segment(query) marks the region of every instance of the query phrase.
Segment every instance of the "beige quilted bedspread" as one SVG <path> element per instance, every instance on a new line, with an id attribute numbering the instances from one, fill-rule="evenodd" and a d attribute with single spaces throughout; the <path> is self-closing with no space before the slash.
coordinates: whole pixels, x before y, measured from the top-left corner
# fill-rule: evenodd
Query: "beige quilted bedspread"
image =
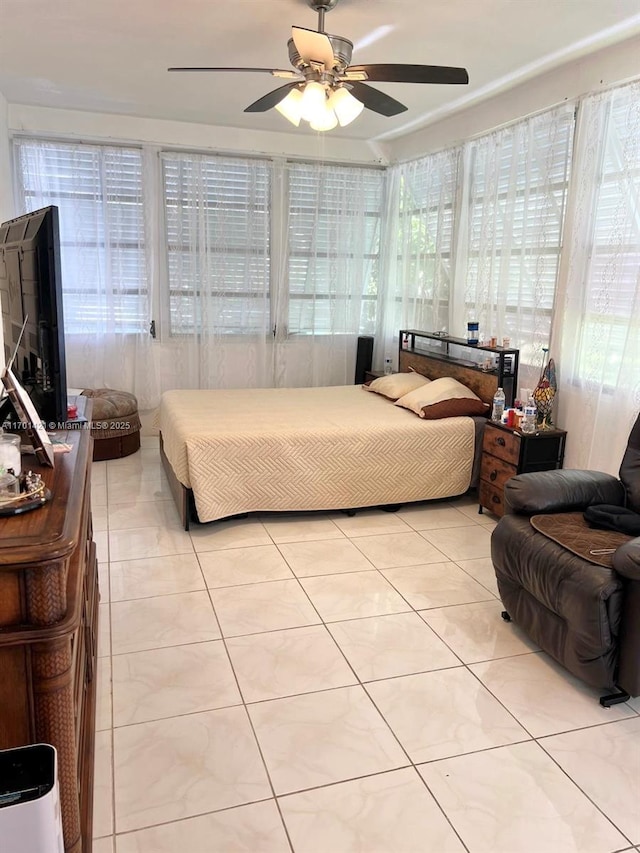
<path id="1" fill-rule="evenodd" d="M 164 393 L 158 416 L 165 452 L 179 481 L 193 490 L 199 518 L 204 522 L 248 511 L 312 510 L 350 508 L 455 496 L 465 492 L 470 483 L 474 450 L 474 425 L 470 417 L 427 421 L 356 385 L 321 388 L 175 391 Z"/>

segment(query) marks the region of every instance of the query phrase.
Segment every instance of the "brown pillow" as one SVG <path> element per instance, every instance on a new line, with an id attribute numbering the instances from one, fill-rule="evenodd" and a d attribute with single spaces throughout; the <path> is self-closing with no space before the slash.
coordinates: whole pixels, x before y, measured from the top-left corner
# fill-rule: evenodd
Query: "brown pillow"
<path id="1" fill-rule="evenodd" d="M 430 380 L 420 374 L 413 372 L 384 375 L 376 379 L 367 385 L 363 385 L 364 389 L 381 395 L 390 400 L 394 401 L 421 387 L 430 383 Z"/>
<path id="2" fill-rule="evenodd" d="M 474 400 L 466 398 L 454 398 L 423 407 L 421 417 L 428 419 L 439 419 L 451 417 L 466 416 L 482 416 L 488 413 L 489 405 L 479 400 Z"/>
<path id="3" fill-rule="evenodd" d="M 443 377 L 433 381 L 426 387 L 421 387 L 398 399 L 395 404 L 413 411 L 422 418 L 433 419 L 458 416 L 481 415 L 485 414 L 489 407 L 479 399 L 475 393 L 452 377 Z"/>

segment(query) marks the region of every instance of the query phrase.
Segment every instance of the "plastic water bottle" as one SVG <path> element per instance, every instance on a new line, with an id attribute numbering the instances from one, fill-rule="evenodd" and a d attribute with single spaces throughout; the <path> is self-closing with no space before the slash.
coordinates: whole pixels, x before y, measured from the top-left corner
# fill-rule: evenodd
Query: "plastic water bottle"
<path id="1" fill-rule="evenodd" d="M 491 421 L 497 423 L 501 423 L 505 407 L 505 394 L 503 388 L 499 387 L 496 392 L 493 398 L 493 406 L 491 416 Z"/>
<path id="2" fill-rule="evenodd" d="M 537 409 L 531 396 L 524 408 L 524 413 L 521 425 L 521 432 L 530 434 L 535 432 L 537 427 Z"/>
<path id="3" fill-rule="evenodd" d="M 384 360 L 384 371 L 385 375 L 389 375 L 392 374 L 393 370 L 392 361 L 391 357 L 387 356 Z"/>

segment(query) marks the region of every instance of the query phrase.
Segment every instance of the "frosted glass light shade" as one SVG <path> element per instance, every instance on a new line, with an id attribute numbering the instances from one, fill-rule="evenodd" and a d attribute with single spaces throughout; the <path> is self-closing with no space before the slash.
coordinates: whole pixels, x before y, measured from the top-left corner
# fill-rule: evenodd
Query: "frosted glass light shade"
<path id="1" fill-rule="evenodd" d="M 278 111 L 295 126 L 299 126 L 302 115 L 302 111 L 303 93 L 298 89 L 292 89 L 285 98 L 276 105 L 275 109 Z"/>
<path id="2" fill-rule="evenodd" d="M 343 87 L 334 90 L 329 99 L 329 107 L 334 110 L 340 125 L 344 127 L 349 124 L 358 117 L 364 108 L 364 104 L 358 100 L 345 88 Z"/>
<path id="3" fill-rule="evenodd" d="M 326 96 L 325 87 L 321 84 L 315 81 L 311 81 L 306 83 L 302 96 L 301 111 L 301 118 L 310 122 L 323 115 L 326 110 Z"/>
<path id="4" fill-rule="evenodd" d="M 318 131 L 327 131 L 336 127 L 338 123 L 338 120 L 334 111 L 327 105 L 325 105 L 324 109 L 318 113 L 310 123 L 311 129 Z"/>

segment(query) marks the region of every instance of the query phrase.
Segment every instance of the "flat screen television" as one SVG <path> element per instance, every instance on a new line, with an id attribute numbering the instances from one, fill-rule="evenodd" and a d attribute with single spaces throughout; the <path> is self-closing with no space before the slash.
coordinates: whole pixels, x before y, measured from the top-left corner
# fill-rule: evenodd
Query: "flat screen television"
<path id="1" fill-rule="evenodd" d="M 13 354 L 25 319 L 27 323 L 13 363 L 13 372 L 28 393 L 40 417 L 47 425 L 67 423 L 67 393 L 62 296 L 58 207 L 50 206 L 0 224 L 0 297 L 2 314 L 4 345 L 4 368 Z"/>

